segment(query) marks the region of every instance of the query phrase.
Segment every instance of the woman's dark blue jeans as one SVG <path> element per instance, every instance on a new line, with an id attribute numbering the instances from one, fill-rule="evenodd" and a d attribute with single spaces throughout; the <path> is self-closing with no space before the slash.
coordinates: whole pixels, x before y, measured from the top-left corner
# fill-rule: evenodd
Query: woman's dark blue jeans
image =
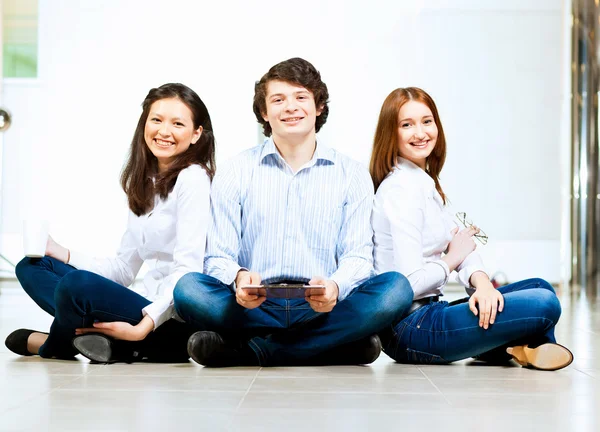
<path id="1" fill-rule="evenodd" d="M 24 290 L 41 308 L 54 317 L 47 341 L 39 348 L 39 356 L 47 358 L 71 358 L 79 353 L 72 347 L 72 340 L 75 336 L 75 328 L 92 327 L 93 322 L 106 322 L 123 321 L 135 325 L 143 319 L 142 309 L 152 302 L 135 292 L 97 274 L 82 270 L 78 270 L 51 257 L 26 258 L 17 264 L 16 275 Z M 186 361 L 188 357 L 186 349 L 187 339 L 193 331 L 190 327 L 174 320 L 169 320 L 147 336 L 143 341 L 135 342 L 118 341 L 124 349 L 139 353 L 139 357 L 146 357 L 149 361 L 166 362 Z"/>
<path id="2" fill-rule="evenodd" d="M 472 357 L 495 363 L 503 363 L 512 358 L 505 351 L 507 347 L 528 344 L 535 347 L 547 342 L 555 342 L 554 329 L 561 313 L 561 306 L 553 288 L 549 283 L 541 279 L 529 279 L 498 288 L 504 297 L 504 310 L 498 313 L 494 324 L 486 330 L 479 326 L 479 318 L 471 312 L 466 298 L 461 301 L 450 303 L 443 301 L 427 304 L 394 325 L 381 336 L 384 343 L 384 352 L 397 361 L 403 363 L 430 364 L 444 364 Z"/>

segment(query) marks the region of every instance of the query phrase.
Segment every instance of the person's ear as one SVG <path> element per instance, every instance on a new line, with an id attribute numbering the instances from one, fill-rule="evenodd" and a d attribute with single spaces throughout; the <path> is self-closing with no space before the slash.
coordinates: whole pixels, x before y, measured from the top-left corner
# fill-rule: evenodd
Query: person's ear
<path id="1" fill-rule="evenodd" d="M 200 138 L 203 131 L 203 127 L 202 126 L 198 126 L 200 127 L 194 131 L 190 145 L 196 144 L 196 143 Z"/>

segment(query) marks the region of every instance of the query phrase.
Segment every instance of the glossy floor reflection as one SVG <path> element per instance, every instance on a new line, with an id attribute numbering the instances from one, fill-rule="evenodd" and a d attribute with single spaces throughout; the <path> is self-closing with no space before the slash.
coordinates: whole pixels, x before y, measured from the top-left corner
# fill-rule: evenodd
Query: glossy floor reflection
<path id="1" fill-rule="evenodd" d="M 206 369 L 193 363 L 178 365 L 135 364 L 91 365 L 84 358 L 77 361 L 42 360 L 37 357 L 21 358 L 7 351 L 2 342 L 0 349 L 0 430 L 75 431 L 231 430 L 282 431 L 422 430 L 465 431 L 599 431 L 600 425 L 600 303 L 582 297 L 578 299 L 562 296 L 563 314 L 557 330 L 557 338 L 575 353 L 575 362 L 565 370 L 553 372 L 527 370 L 515 365 L 511 367 L 489 367 L 466 361 L 447 366 L 419 366 L 394 364 L 385 354 L 373 365 L 366 367 L 280 368 L 257 368 Z M 0 337 L 3 342 L 7 334 L 19 327 L 47 329 L 51 321 L 13 282 L 0 282 Z"/>

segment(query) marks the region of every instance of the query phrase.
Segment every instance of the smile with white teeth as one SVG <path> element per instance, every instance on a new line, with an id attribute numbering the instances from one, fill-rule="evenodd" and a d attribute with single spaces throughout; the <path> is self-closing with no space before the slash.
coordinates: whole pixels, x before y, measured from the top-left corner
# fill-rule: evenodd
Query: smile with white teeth
<path id="1" fill-rule="evenodd" d="M 294 118 L 290 118 L 282 119 L 283 122 L 294 122 L 299 121 L 303 119 L 303 117 L 292 117 Z"/>
<path id="2" fill-rule="evenodd" d="M 422 148 L 426 147 L 429 141 L 430 140 L 426 140 L 422 141 L 414 142 L 410 143 L 412 146 Z"/>
<path id="3" fill-rule="evenodd" d="M 154 141 L 157 146 L 165 148 L 172 146 L 174 143 L 170 141 L 163 140 L 161 139 L 155 138 Z"/>

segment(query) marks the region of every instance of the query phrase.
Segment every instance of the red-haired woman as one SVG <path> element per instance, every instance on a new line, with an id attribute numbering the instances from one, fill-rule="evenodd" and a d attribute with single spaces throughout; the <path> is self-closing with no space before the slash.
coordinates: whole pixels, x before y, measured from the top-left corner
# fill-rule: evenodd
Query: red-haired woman
<path id="1" fill-rule="evenodd" d="M 400 363 L 428 363 L 443 364 L 471 357 L 497 364 L 506 362 L 513 358 L 522 365 L 543 370 L 558 370 L 570 364 L 574 357 L 568 349 L 556 343 L 554 329 L 561 313 L 560 303 L 551 285 L 542 279 L 528 279 L 495 290 L 485 272 L 474 241 L 480 230 L 472 225 L 459 231 L 446 205 L 446 197 L 438 179 L 446 158 L 446 140 L 435 103 L 427 93 L 419 88 L 397 88 L 385 100 L 381 110 L 375 136 L 370 168 L 376 191 L 372 221 L 374 232 L 374 261 L 377 274 L 395 270 L 408 277 L 414 292 L 414 301 L 408 315 L 385 333 L 382 338 L 384 352 Z M 449 276 L 452 271 L 458 272 L 458 279 L 473 294 L 461 301 L 450 303 L 440 300 Z"/>

